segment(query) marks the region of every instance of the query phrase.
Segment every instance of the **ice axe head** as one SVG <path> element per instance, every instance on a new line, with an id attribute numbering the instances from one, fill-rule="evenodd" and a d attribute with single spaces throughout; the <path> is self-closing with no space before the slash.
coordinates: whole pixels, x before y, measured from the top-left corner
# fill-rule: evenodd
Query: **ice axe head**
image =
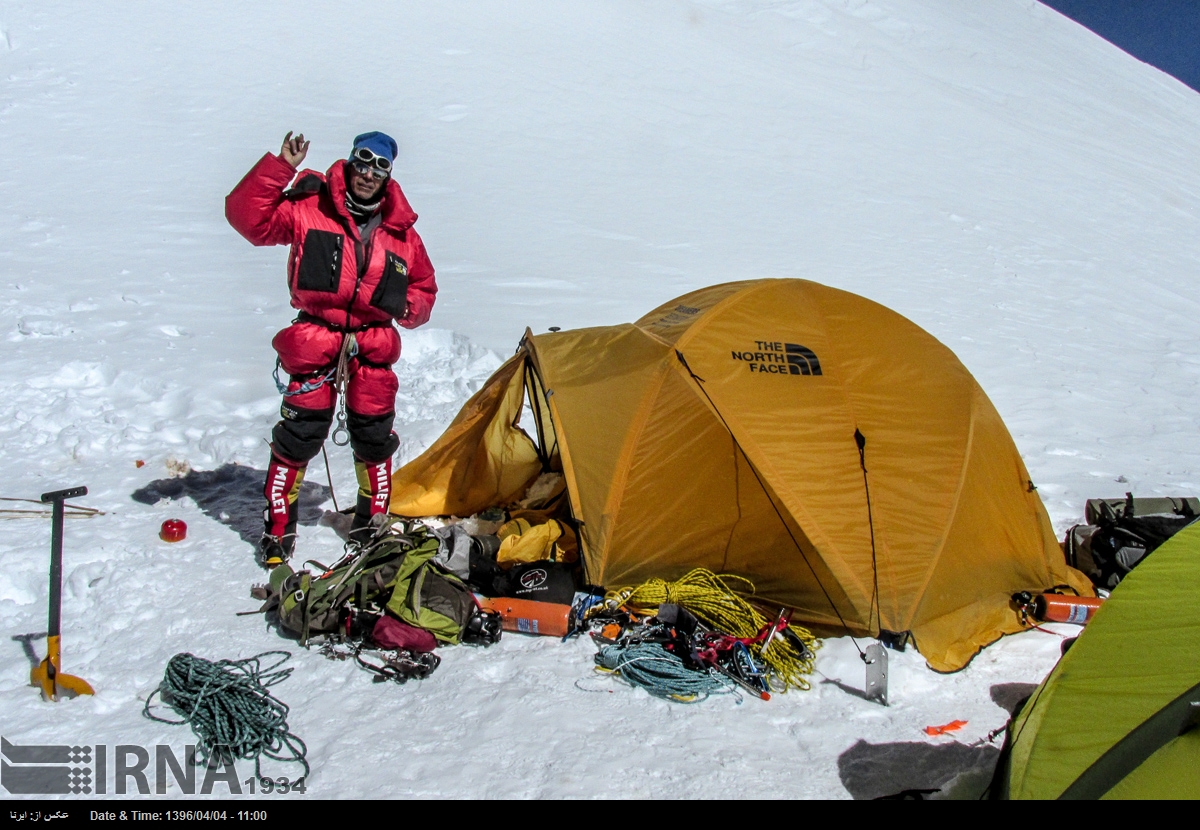
<path id="1" fill-rule="evenodd" d="M 71 675 L 65 674 L 60 671 L 61 657 L 59 636 L 49 636 L 48 641 L 47 657 L 31 671 L 31 684 L 40 688 L 44 699 L 57 702 L 63 696 L 71 698 L 81 695 L 94 695 L 94 689 L 84 679 Z"/>

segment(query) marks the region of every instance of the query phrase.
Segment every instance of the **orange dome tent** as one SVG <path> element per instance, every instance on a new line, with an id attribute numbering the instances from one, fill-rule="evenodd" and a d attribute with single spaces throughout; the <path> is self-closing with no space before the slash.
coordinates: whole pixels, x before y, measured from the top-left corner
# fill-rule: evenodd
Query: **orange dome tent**
<path id="1" fill-rule="evenodd" d="M 795 620 L 859 633 L 908 632 L 933 669 L 959 670 L 984 646 L 1021 627 L 1009 604 L 1011 593 L 1067 584 L 1090 596 L 1090 582 L 1066 565 L 1051 524 L 1010 435 L 986 395 L 952 352 L 909 320 L 863 297 L 804 280 L 760 280 L 707 287 L 666 304 L 632 324 L 532 335 L 465 406 L 441 438 L 395 474 L 391 511 L 403 516 L 464 515 L 516 500 L 543 470 L 562 470 L 579 536 L 586 577 L 591 584 L 613 587 L 660 577 L 674 580 L 695 567 L 745 576 L 756 584 L 759 597 L 795 609 Z M 534 414 L 537 445 L 516 425 L 526 400 Z"/>

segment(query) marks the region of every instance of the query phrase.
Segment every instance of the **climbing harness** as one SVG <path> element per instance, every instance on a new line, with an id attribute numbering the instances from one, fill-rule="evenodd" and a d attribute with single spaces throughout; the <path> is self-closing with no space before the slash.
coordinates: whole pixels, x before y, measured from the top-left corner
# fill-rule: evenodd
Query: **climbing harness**
<path id="1" fill-rule="evenodd" d="M 357 357 L 359 353 L 355 330 L 335 329 L 342 332 L 343 337 L 337 361 L 325 370 L 319 370 L 293 390 L 279 377 L 282 366 L 281 358 L 277 358 L 273 376 L 277 388 L 280 394 L 287 398 L 315 391 L 330 383 L 334 385 L 336 395 L 338 399 L 338 408 L 336 416 L 336 426 L 331 436 L 334 444 L 338 446 L 348 445 L 350 438 L 347 425 L 346 402 L 346 390 L 349 378 L 349 361 Z M 323 321 L 317 321 L 328 328 L 333 327 Z M 301 319 L 308 320 L 303 314 Z"/>
<path id="2" fill-rule="evenodd" d="M 256 776 L 261 778 L 260 766 L 262 757 L 280 761 L 301 763 L 306 778 L 310 771 L 304 742 L 289 730 L 287 719 L 289 707 L 270 694 L 268 688 L 286 679 L 294 669 L 279 669 L 292 655 L 285 651 L 267 651 L 247 659 L 210 661 L 185 653 L 176 654 L 168 663 L 163 681 L 147 698 L 142 714 L 152 720 L 173 724 L 189 724 L 198 739 L 198 765 L 211 765 L 230 758 L 254 759 Z M 151 704 L 156 694 L 183 719 L 178 721 L 160 717 L 151 712 Z M 274 656 L 281 657 L 269 666 L 262 667 L 262 659 Z"/>
<path id="3" fill-rule="evenodd" d="M 289 383 L 285 383 L 280 377 L 280 372 L 282 367 L 281 358 L 277 358 L 275 368 L 272 373 L 278 392 L 286 398 L 303 394 L 317 390 L 334 379 L 336 367 L 323 374 L 317 373 L 312 380 L 305 380 L 296 390 L 289 390 Z"/>

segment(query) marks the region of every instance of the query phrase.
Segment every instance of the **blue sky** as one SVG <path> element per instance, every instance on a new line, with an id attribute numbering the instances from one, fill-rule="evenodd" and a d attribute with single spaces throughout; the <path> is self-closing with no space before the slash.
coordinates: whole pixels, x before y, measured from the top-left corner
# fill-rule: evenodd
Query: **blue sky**
<path id="1" fill-rule="evenodd" d="M 1200 0 L 1040 0 L 1046 5 L 1075 20 L 1139 59 L 1168 73 L 1200 92 Z"/>

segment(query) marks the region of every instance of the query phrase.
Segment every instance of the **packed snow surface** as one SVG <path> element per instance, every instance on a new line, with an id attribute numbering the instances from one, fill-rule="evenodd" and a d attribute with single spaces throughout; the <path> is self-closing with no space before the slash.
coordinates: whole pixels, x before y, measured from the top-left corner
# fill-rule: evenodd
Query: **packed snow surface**
<path id="1" fill-rule="evenodd" d="M 866 295 L 915 320 L 958 353 L 1003 414 L 1059 531 L 1078 519 L 1088 496 L 1192 494 L 1200 490 L 1200 96 L 1032 0 L 907 0 L 458 2 L 154 3 L 8 0 L 0 5 L 0 362 L 0 496 L 25 498 L 80 484 L 104 516 L 67 521 L 64 584 L 64 669 L 92 681 L 99 694 L 50 707 L 28 685 L 26 642 L 41 656 L 50 532 L 46 519 L 3 520 L 0 613 L 7 657 L 0 664 L 0 733 L 14 743 L 186 745 L 190 732 L 143 719 L 142 704 L 177 651 L 224 659 L 290 647 L 296 672 L 274 691 L 292 707 L 290 725 L 309 745 L 308 797 L 838 797 L 880 795 L 878 769 L 918 769 L 936 755 L 985 766 L 991 749 L 970 746 L 1007 720 L 1002 704 L 1051 669 L 1061 638 L 1037 631 L 1003 639 L 954 676 L 933 674 L 914 651 L 892 655 L 889 708 L 859 698 L 864 670 L 849 639 L 827 641 L 811 689 L 761 701 L 716 697 L 695 706 L 667 703 L 592 673 L 592 644 L 510 636 L 491 649 L 447 648 L 433 677 L 401 687 L 295 647 L 250 615 L 249 585 L 264 579 L 245 540 L 189 498 L 143 505 L 131 493 L 181 470 L 266 465 L 265 439 L 278 411 L 269 338 L 289 321 L 282 249 L 252 249 L 223 220 L 223 195 L 290 129 L 313 139 L 308 165 L 322 170 L 346 152 L 355 133 L 381 128 L 401 142 L 397 175 L 414 206 L 442 288 L 431 324 L 404 337 L 398 424 L 403 462 L 427 446 L 525 331 L 629 322 L 664 300 L 709 283 L 760 277 L 804 277 Z M 302 527 L 300 553 L 327 561 L 341 545 L 329 528 Z M 348 502 L 354 485 L 348 453 L 331 452 L 335 491 Z M 169 546 L 156 535 L 165 517 L 187 520 L 188 540 Z M 966 719 L 962 732 L 930 739 L 922 728 Z"/>

